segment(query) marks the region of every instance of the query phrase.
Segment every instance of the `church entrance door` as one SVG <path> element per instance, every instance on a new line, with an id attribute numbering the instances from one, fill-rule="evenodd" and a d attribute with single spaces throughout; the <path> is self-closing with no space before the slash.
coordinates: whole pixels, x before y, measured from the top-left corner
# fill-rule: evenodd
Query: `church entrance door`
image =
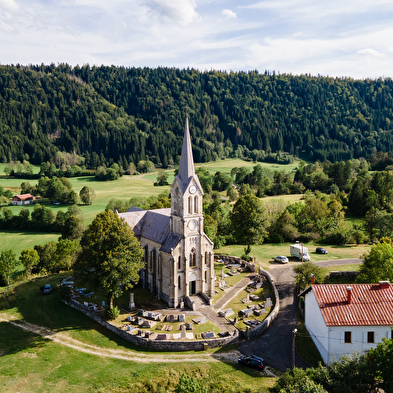
<path id="1" fill-rule="evenodd" d="M 191 295 L 195 295 L 196 293 L 196 281 L 190 281 L 189 286 L 189 294 Z"/>

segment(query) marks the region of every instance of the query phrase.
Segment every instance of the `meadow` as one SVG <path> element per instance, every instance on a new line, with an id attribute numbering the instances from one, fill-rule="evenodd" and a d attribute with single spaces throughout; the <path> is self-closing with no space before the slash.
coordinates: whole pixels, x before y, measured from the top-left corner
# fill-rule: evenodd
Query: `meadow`
<path id="1" fill-rule="evenodd" d="M 69 179 L 74 191 L 78 194 L 85 185 L 94 189 L 95 197 L 91 205 L 81 205 L 79 206 L 84 216 L 84 221 L 87 226 L 91 222 L 99 212 L 103 211 L 111 199 L 117 199 L 128 200 L 134 197 L 142 197 L 157 196 L 162 193 L 169 193 L 170 189 L 170 185 L 166 186 L 154 186 L 154 183 L 157 179 L 157 172 L 132 176 L 124 176 L 115 181 L 98 181 L 93 177 L 77 177 Z M 244 166 L 250 168 L 254 167 L 256 163 L 245 161 L 238 159 L 230 159 L 206 163 L 195 166 L 203 166 L 213 174 L 218 171 L 229 173 L 232 168 Z M 38 180 L 27 180 L 12 178 L 7 178 L 3 176 L 0 179 L 0 186 L 6 189 L 10 189 L 16 193 L 20 192 L 20 185 L 23 181 L 27 181 L 33 185 L 37 184 Z M 296 160 L 294 164 L 284 165 L 261 163 L 259 164 L 265 167 L 274 170 L 294 171 L 298 162 Z M 59 209 L 66 210 L 68 206 L 56 205 L 46 205 L 56 213 Z M 279 199 L 286 201 L 298 200 L 301 197 L 295 196 L 283 196 Z M 169 184 L 173 183 L 174 175 L 174 170 L 167 171 Z M 15 216 L 18 214 L 22 207 L 20 206 L 9 206 Z M 6 164 L 0 164 L 0 174 L 4 171 Z M 35 166 L 33 171 L 38 172 L 40 167 Z M 26 206 L 31 210 L 34 206 Z"/>
<path id="2" fill-rule="evenodd" d="M 80 312 L 63 304 L 60 300 L 57 284 L 60 278 L 65 278 L 67 274 L 63 273 L 37 279 L 21 284 L 15 288 L 14 300 L 4 306 L 4 298 L 0 315 L 0 384 L 2 392 L 62 392 L 66 391 L 79 392 L 172 392 L 181 374 L 188 374 L 215 391 L 238 392 L 267 392 L 268 388 L 274 384 L 275 378 L 263 377 L 257 372 L 226 360 L 206 360 L 206 356 L 214 352 L 218 353 L 229 350 L 211 350 L 207 352 L 184 352 L 184 360 L 179 359 L 173 364 L 173 354 L 148 351 L 137 347 L 106 330 Z M 8 320 L 28 322 L 51 329 L 63 338 L 62 344 L 23 330 L 10 324 Z M 38 288 L 45 283 L 52 283 L 55 291 L 50 295 L 44 297 Z M 83 352 L 80 347 L 95 349 L 100 347 L 106 356 Z M 71 344 L 76 344 L 75 349 L 63 344 L 67 341 L 67 336 Z"/>
<path id="3" fill-rule="evenodd" d="M 328 245 L 324 246 L 328 251 L 328 255 L 318 254 L 314 251 L 319 245 L 315 243 L 311 242 L 309 243 L 304 243 L 304 247 L 308 247 L 310 257 L 312 262 L 327 260 L 355 258 L 361 258 L 363 254 L 369 251 L 372 246 L 364 244 L 358 245 L 348 245 L 344 246 Z M 250 256 L 255 258 L 257 264 L 267 269 L 272 266 L 277 265 L 274 261 L 274 256 L 283 255 L 288 257 L 290 262 L 301 263 L 300 261 L 295 258 L 290 257 L 290 243 L 279 243 L 277 244 L 264 244 L 251 246 L 251 251 Z M 227 245 L 215 250 L 215 254 L 220 254 L 236 256 L 240 257 L 245 252 L 245 245 Z"/>

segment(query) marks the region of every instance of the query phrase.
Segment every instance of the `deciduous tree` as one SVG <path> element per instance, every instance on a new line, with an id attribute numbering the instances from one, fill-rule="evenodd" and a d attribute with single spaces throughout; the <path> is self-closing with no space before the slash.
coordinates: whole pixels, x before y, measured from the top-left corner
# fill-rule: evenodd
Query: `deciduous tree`
<path id="1" fill-rule="evenodd" d="M 232 225 L 235 237 L 239 243 L 247 245 L 257 244 L 261 244 L 266 234 L 267 223 L 268 221 L 266 211 L 261 202 L 256 196 L 248 194 L 240 197 L 234 206 L 231 218 Z"/>
<path id="2" fill-rule="evenodd" d="M 74 274 L 78 281 L 95 290 L 101 290 L 106 293 L 108 304 L 111 309 L 113 306 L 113 299 L 121 295 L 124 288 L 131 288 L 139 279 L 138 272 L 144 266 L 143 257 L 143 251 L 138 240 L 136 239 L 132 230 L 126 222 L 120 219 L 118 215 L 112 211 L 108 210 L 98 215 L 93 221 L 85 232 L 81 240 L 82 251 L 79 255 L 74 265 Z"/>
<path id="3" fill-rule="evenodd" d="M 0 254 L 0 273 L 3 275 L 7 282 L 7 286 L 9 286 L 10 282 L 11 275 L 14 270 L 16 266 L 17 262 L 15 255 L 12 250 L 8 249 L 9 250 L 3 250 Z"/>

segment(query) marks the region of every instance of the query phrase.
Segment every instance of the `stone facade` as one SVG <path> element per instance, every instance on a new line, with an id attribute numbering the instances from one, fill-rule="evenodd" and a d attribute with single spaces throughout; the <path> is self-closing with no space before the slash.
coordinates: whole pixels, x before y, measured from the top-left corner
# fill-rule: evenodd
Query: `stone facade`
<path id="1" fill-rule="evenodd" d="M 187 117 L 179 171 L 171 187 L 171 208 L 146 211 L 136 208 L 132 208 L 126 213 L 118 214 L 131 226 L 145 251 L 145 267 L 140 273 L 142 285 L 164 300 L 172 307 L 177 307 L 187 297 L 200 293 L 209 299 L 213 295 L 215 281 L 213 243 L 206 235 L 203 230 L 203 212 L 202 205 L 203 191 L 197 175 L 195 174 L 188 123 Z"/>

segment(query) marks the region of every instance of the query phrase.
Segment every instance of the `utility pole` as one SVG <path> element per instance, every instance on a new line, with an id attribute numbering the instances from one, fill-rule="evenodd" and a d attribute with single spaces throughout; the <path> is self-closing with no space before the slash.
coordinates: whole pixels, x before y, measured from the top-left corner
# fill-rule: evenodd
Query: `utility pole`
<path id="1" fill-rule="evenodd" d="M 295 341 L 297 330 L 296 328 L 292 331 L 293 335 L 292 352 L 292 366 L 294 369 L 295 365 Z"/>

